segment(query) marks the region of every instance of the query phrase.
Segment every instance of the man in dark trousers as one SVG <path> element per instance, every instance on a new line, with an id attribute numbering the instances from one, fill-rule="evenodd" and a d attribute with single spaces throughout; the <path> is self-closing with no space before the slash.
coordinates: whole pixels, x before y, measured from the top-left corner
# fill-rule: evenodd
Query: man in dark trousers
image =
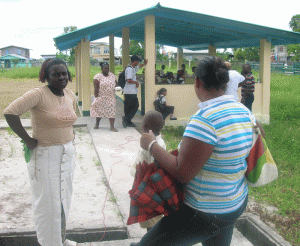
<path id="1" fill-rule="evenodd" d="M 137 81 L 136 76 L 137 71 L 142 67 L 146 65 L 148 61 L 149 60 L 145 59 L 144 64 L 139 65 L 139 58 L 136 54 L 131 57 L 131 65 L 127 67 L 125 71 L 125 75 L 126 83 L 123 91 L 125 99 L 124 104 L 124 112 L 125 116 L 122 117 L 122 121 L 123 127 L 135 127 L 136 125 L 131 121 L 135 115 L 139 107 L 138 97 L 137 96 L 139 84 Z"/>

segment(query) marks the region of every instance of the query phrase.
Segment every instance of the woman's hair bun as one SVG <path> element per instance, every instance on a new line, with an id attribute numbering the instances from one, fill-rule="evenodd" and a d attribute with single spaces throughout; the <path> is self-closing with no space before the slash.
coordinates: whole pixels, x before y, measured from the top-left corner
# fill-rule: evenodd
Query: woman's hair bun
<path id="1" fill-rule="evenodd" d="M 224 84 L 225 84 L 229 81 L 229 77 L 228 70 L 225 68 L 220 67 L 220 69 L 219 67 L 216 71 L 216 77 L 219 83 L 223 85 Z"/>
<path id="2" fill-rule="evenodd" d="M 205 87 L 208 91 L 210 88 L 214 88 L 219 90 L 220 88 L 224 89 L 224 85 L 228 84 L 229 78 L 228 70 L 224 62 L 221 58 L 212 56 L 208 56 L 199 62 L 199 63 L 197 67 L 197 72 L 196 76 L 203 81 Z"/>

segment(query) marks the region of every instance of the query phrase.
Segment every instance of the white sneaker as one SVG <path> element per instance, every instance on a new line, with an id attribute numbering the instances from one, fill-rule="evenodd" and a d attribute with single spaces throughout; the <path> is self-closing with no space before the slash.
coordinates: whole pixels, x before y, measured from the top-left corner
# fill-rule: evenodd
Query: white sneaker
<path id="1" fill-rule="evenodd" d="M 64 246 L 77 246 L 77 242 L 66 239 L 63 245 Z"/>

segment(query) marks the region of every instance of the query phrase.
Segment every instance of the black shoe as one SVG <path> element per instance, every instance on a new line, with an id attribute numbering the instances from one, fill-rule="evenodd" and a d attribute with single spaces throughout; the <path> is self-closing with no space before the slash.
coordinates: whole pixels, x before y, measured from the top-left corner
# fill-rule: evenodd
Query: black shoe
<path id="1" fill-rule="evenodd" d="M 128 127 L 136 127 L 136 124 L 132 122 L 128 124 Z"/>
<path id="2" fill-rule="evenodd" d="M 177 118 L 173 116 L 173 117 L 170 118 L 170 120 L 177 120 Z"/>
<path id="3" fill-rule="evenodd" d="M 122 119 L 122 124 L 125 129 L 128 125 L 125 119 L 125 116 L 123 116 Z"/>

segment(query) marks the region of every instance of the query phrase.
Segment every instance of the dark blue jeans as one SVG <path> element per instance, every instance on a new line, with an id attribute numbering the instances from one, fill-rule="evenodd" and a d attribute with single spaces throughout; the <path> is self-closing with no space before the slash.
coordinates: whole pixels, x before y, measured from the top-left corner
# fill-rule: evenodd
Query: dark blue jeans
<path id="1" fill-rule="evenodd" d="M 252 94 L 253 95 L 249 95 L 249 96 L 245 98 L 245 102 L 244 104 L 251 112 L 252 110 L 252 105 L 254 101 L 254 95 Z"/>
<path id="2" fill-rule="evenodd" d="M 139 246 L 184 246 L 193 245 L 202 242 L 203 246 L 230 246 L 233 232 L 234 224 L 246 208 L 248 200 L 248 196 L 242 206 L 237 210 L 231 213 L 223 214 L 217 214 L 205 213 L 194 209 L 184 204 L 175 212 L 163 218 L 146 234 L 144 236 L 139 243 Z"/>

